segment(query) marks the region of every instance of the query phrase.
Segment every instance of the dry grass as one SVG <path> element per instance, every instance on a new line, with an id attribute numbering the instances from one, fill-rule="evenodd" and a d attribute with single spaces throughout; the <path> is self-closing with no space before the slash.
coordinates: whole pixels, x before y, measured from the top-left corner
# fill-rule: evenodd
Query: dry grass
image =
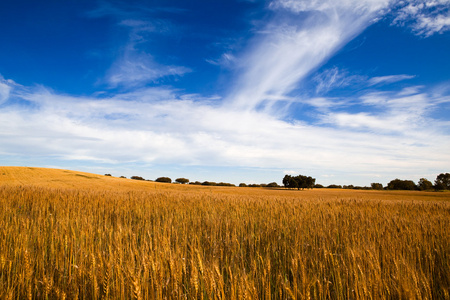
<path id="1" fill-rule="evenodd" d="M 63 170 L 0 167 L 0 299 L 216 299 L 381 299 L 450 299 L 450 193 L 321 190 L 307 191 L 292 191 L 243 188 L 188 186 L 142 182 Z"/>

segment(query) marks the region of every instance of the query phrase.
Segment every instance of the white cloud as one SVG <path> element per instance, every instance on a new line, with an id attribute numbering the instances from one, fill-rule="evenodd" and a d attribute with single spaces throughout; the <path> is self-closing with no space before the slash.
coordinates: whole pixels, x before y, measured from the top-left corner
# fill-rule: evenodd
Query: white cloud
<path id="1" fill-rule="evenodd" d="M 119 53 L 115 54 L 117 57 L 110 68 L 106 73 L 104 80 L 112 88 L 120 87 L 131 88 L 141 87 L 151 83 L 160 83 L 168 78 L 178 77 L 190 72 L 190 68 L 183 66 L 179 66 L 167 63 L 163 64 L 159 63 L 149 49 L 148 43 L 152 40 L 152 35 L 171 35 L 179 33 L 177 27 L 169 21 L 164 19 L 158 18 L 153 16 L 154 10 L 148 9 L 131 4 L 123 3 L 116 3 L 114 4 L 101 2 L 97 9 L 88 13 L 88 17 L 99 18 L 106 16 L 113 16 L 117 21 L 118 26 L 127 30 L 128 35 L 127 40 L 121 42 L 125 45 Z M 155 10 L 163 10 L 160 8 Z"/>
<path id="2" fill-rule="evenodd" d="M 440 33 L 444 31 L 446 31 L 450 29 L 450 14 L 448 15 L 439 15 L 435 17 L 432 17 L 420 16 L 415 27 L 416 31 L 420 34 L 424 34 L 425 36 L 429 36 L 435 33 Z"/>
<path id="3" fill-rule="evenodd" d="M 407 1 L 400 1 L 396 13 L 397 14 L 392 24 L 411 27 L 415 34 L 427 37 L 437 33 L 441 33 L 450 30 L 450 0 L 411 0 Z"/>
<path id="4" fill-rule="evenodd" d="M 213 65 L 221 66 L 222 67 L 229 67 L 235 63 L 236 59 L 234 55 L 228 52 L 227 53 L 223 53 L 218 59 L 206 59 L 205 61 Z"/>
<path id="5" fill-rule="evenodd" d="M 412 75 L 401 74 L 399 75 L 393 75 L 374 77 L 370 78 L 368 82 L 369 86 L 385 83 L 387 84 L 405 80 L 414 78 L 416 76 Z"/>
<path id="6" fill-rule="evenodd" d="M 140 52 L 133 48 L 133 46 L 129 45 L 122 55 L 112 66 L 108 72 L 106 78 L 107 82 L 113 87 L 121 86 L 132 87 L 141 86 L 153 82 L 157 82 L 171 76 L 181 76 L 191 71 L 189 68 L 181 66 L 162 65 L 156 62 L 150 54 Z"/>
<path id="7" fill-rule="evenodd" d="M 276 17 L 262 30 L 262 34 L 255 41 L 251 50 L 242 59 L 242 74 L 228 98 L 237 107 L 244 109 L 253 109 L 280 99 L 285 99 L 297 86 L 303 78 L 326 61 L 329 57 L 373 22 L 379 15 L 382 9 L 387 7 L 389 1 L 345 1 L 341 2 L 319 1 L 280 1 L 273 2 L 270 6 L 276 13 Z M 306 15 L 299 16 L 295 14 L 302 11 L 307 11 Z"/>
<path id="8" fill-rule="evenodd" d="M 41 87 L 35 90 L 17 92 L 14 96 L 33 103 L 29 106 L 8 105 L 0 111 L 0 154 L 33 157 L 52 157 L 60 159 L 110 163 L 127 163 L 211 166 L 220 166 L 279 169 L 280 174 L 285 170 L 296 170 L 300 173 L 317 174 L 345 172 L 364 175 L 369 168 L 372 173 L 379 173 L 412 172 L 420 173 L 421 169 L 436 170 L 448 167 L 450 140 L 439 128 L 439 122 L 428 118 L 426 113 L 433 101 L 426 95 L 420 94 L 409 97 L 385 98 L 378 106 L 387 108 L 384 114 L 353 113 L 329 113 L 328 120 L 332 126 L 324 124 L 317 126 L 298 121 L 291 124 L 265 112 L 248 111 L 244 112 L 225 105 L 217 105 L 215 101 L 195 101 L 195 95 L 185 96 L 174 90 L 158 88 L 148 88 L 107 98 L 77 97 L 57 94 Z M 418 109 L 406 109 L 414 106 Z"/>
<path id="9" fill-rule="evenodd" d="M 444 122 L 437 122 L 429 117 L 429 113 L 434 110 L 443 103 L 450 103 L 449 97 L 441 96 L 434 96 L 423 93 L 411 93 L 377 92 L 375 93 L 370 93 L 360 97 L 360 105 L 371 107 L 375 106 L 377 109 L 368 109 L 372 112 L 328 112 L 322 115 L 322 122 L 345 128 L 351 128 L 360 131 L 368 131 L 391 135 L 398 135 L 419 140 L 426 137 L 427 133 L 430 129 L 440 132 L 445 132 L 448 125 Z M 364 108 L 359 109 L 364 111 Z"/>
<path id="10" fill-rule="evenodd" d="M 5 80 L 0 74 L 0 105 L 7 101 L 9 99 L 10 93 L 13 87 L 18 85 L 13 81 L 11 80 Z"/>
<path id="11" fill-rule="evenodd" d="M 283 7 L 297 12 L 314 11 L 312 10 L 322 11 L 333 10 L 331 11 L 340 10 L 347 10 L 358 11 L 361 13 L 372 12 L 380 10 L 386 8 L 390 1 L 388 0 L 365 0 L 367 1 L 353 0 L 330 1 L 328 0 L 314 0 L 310 1 L 304 0 L 276 0 L 271 3 L 272 8 L 278 8 Z"/>
<path id="12" fill-rule="evenodd" d="M 336 67 L 332 67 L 334 68 L 327 69 L 318 74 L 314 76 L 313 80 L 316 84 L 316 94 L 322 94 L 334 89 L 345 87 L 363 82 L 366 78 L 365 76 L 355 75 L 349 75 L 347 71 L 343 71 Z"/>

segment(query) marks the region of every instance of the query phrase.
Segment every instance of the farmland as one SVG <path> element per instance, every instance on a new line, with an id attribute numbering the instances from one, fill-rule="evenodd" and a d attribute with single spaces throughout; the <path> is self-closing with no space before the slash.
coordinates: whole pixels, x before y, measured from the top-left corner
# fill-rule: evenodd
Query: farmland
<path id="1" fill-rule="evenodd" d="M 324 189 L 303 191 L 276 189 L 192 186 L 141 181 L 63 170 L 32 168 L 0 167 L 0 299 L 269 299 L 450 299 L 450 193 L 407 191 L 365 191 Z"/>

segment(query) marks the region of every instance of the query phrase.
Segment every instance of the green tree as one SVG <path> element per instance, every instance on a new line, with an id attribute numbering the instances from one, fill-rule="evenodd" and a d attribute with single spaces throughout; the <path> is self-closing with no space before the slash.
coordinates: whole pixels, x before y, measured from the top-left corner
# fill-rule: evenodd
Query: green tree
<path id="1" fill-rule="evenodd" d="M 339 188 L 339 189 L 343 187 L 340 185 L 332 184 L 330 185 L 329 185 L 325 188 L 329 188 L 332 189 L 330 188 L 334 189 Z"/>
<path id="2" fill-rule="evenodd" d="M 438 175 L 435 181 L 435 186 L 436 190 L 450 190 L 450 173 L 442 173 Z"/>
<path id="3" fill-rule="evenodd" d="M 171 178 L 167 177 L 160 177 L 155 180 L 157 182 L 170 183 L 172 182 Z"/>
<path id="4" fill-rule="evenodd" d="M 418 183 L 418 189 L 422 191 L 429 190 L 433 189 L 433 185 L 430 181 L 425 178 L 421 178 Z"/>
<path id="5" fill-rule="evenodd" d="M 201 185 L 210 186 L 215 186 L 218 184 L 215 182 L 204 181 Z"/>
<path id="6" fill-rule="evenodd" d="M 300 175 L 296 176 L 286 175 L 283 179 L 283 185 L 287 188 L 297 188 L 298 190 L 307 188 L 305 189 L 313 188 L 315 184 L 316 179 L 309 176 Z"/>
<path id="7" fill-rule="evenodd" d="M 290 175 L 285 175 L 282 182 L 283 182 L 284 187 L 287 188 L 291 189 L 292 188 L 298 188 L 298 184 L 294 177 Z"/>
<path id="8" fill-rule="evenodd" d="M 416 184 L 412 181 L 410 180 L 406 180 L 394 179 L 388 183 L 387 188 L 389 190 L 416 190 L 417 188 Z"/>
<path id="9" fill-rule="evenodd" d="M 381 190 L 383 189 L 383 185 L 380 183 L 371 183 L 371 188 L 375 190 Z"/>
<path id="10" fill-rule="evenodd" d="M 178 178 L 175 180 L 177 183 L 184 184 L 189 183 L 189 179 L 183 178 Z"/>

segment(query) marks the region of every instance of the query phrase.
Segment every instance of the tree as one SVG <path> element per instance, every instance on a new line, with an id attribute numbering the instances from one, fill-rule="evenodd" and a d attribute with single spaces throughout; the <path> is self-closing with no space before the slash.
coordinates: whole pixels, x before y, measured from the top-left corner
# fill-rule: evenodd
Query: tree
<path id="1" fill-rule="evenodd" d="M 334 188 L 339 188 L 339 189 L 343 187 L 340 185 L 332 184 L 330 185 L 329 185 L 325 188 L 331 188 L 336 189 Z"/>
<path id="2" fill-rule="evenodd" d="M 249 184 L 248 187 L 261 187 L 261 185 L 259 184 Z"/>
<path id="3" fill-rule="evenodd" d="M 380 183 L 371 183 L 371 188 L 375 190 L 381 190 L 383 189 L 383 185 Z"/>
<path id="4" fill-rule="evenodd" d="M 287 188 L 298 188 L 298 184 L 294 177 L 290 175 L 285 175 L 282 182 L 286 189 Z"/>
<path id="5" fill-rule="evenodd" d="M 205 182 L 201 183 L 201 185 L 210 186 L 215 186 L 218 184 L 215 182 L 203 181 Z"/>
<path id="6" fill-rule="evenodd" d="M 157 182 L 170 183 L 172 182 L 171 178 L 167 177 L 160 177 L 155 180 Z"/>
<path id="7" fill-rule="evenodd" d="M 389 190 L 416 190 L 417 188 L 416 184 L 411 180 L 406 180 L 394 179 L 388 183 L 387 188 Z"/>
<path id="8" fill-rule="evenodd" d="M 181 184 L 184 184 L 189 183 L 189 179 L 183 178 L 177 178 L 175 181 Z"/>
<path id="9" fill-rule="evenodd" d="M 245 183 L 241 183 L 240 182 L 239 187 L 247 187 L 247 184 Z"/>
<path id="10" fill-rule="evenodd" d="M 138 176 L 131 176 L 130 178 L 134 180 L 146 180 L 142 177 Z"/>
<path id="11" fill-rule="evenodd" d="M 418 186 L 419 190 L 424 191 L 433 189 L 433 185 L 430 181 L 425 178 L 421 178 L 418 183 Z"/>
<path id="12" fill-rule="evenodd" d="M 276 183 L 276 182 L 272 182 L 268 184 L 267 183 L 267 187 L 275 188 L 280 186 Z"/>
<path id="13" fill-rule="evenodd" d="M 438 190 L 450 190 L 450 173 L 442 173 L 438 175 L 435 181 L 435 189 Z"/>
<path id="14" fill-rule="evenodd" d="M 306 189 L 312 188 L 314 187 L 316 179 L 309 176 L 300 175 L 296 176 L 286 175 L 283 179 L 283 185 L 287 188 L 297 188 L 298 190 L 308 188 Z"/>
<path id="15" fill-rule="evenodd" d="M 234 184 L 222 182 L 220 182 L 215 185 L 220 186 L 226 186 L 230 187 L 235 186 Z"/>
<path id="16" fill-rule="evenodd" d="M 113 176 L 110 174 L 104 174 L 104 176 Z"/>

